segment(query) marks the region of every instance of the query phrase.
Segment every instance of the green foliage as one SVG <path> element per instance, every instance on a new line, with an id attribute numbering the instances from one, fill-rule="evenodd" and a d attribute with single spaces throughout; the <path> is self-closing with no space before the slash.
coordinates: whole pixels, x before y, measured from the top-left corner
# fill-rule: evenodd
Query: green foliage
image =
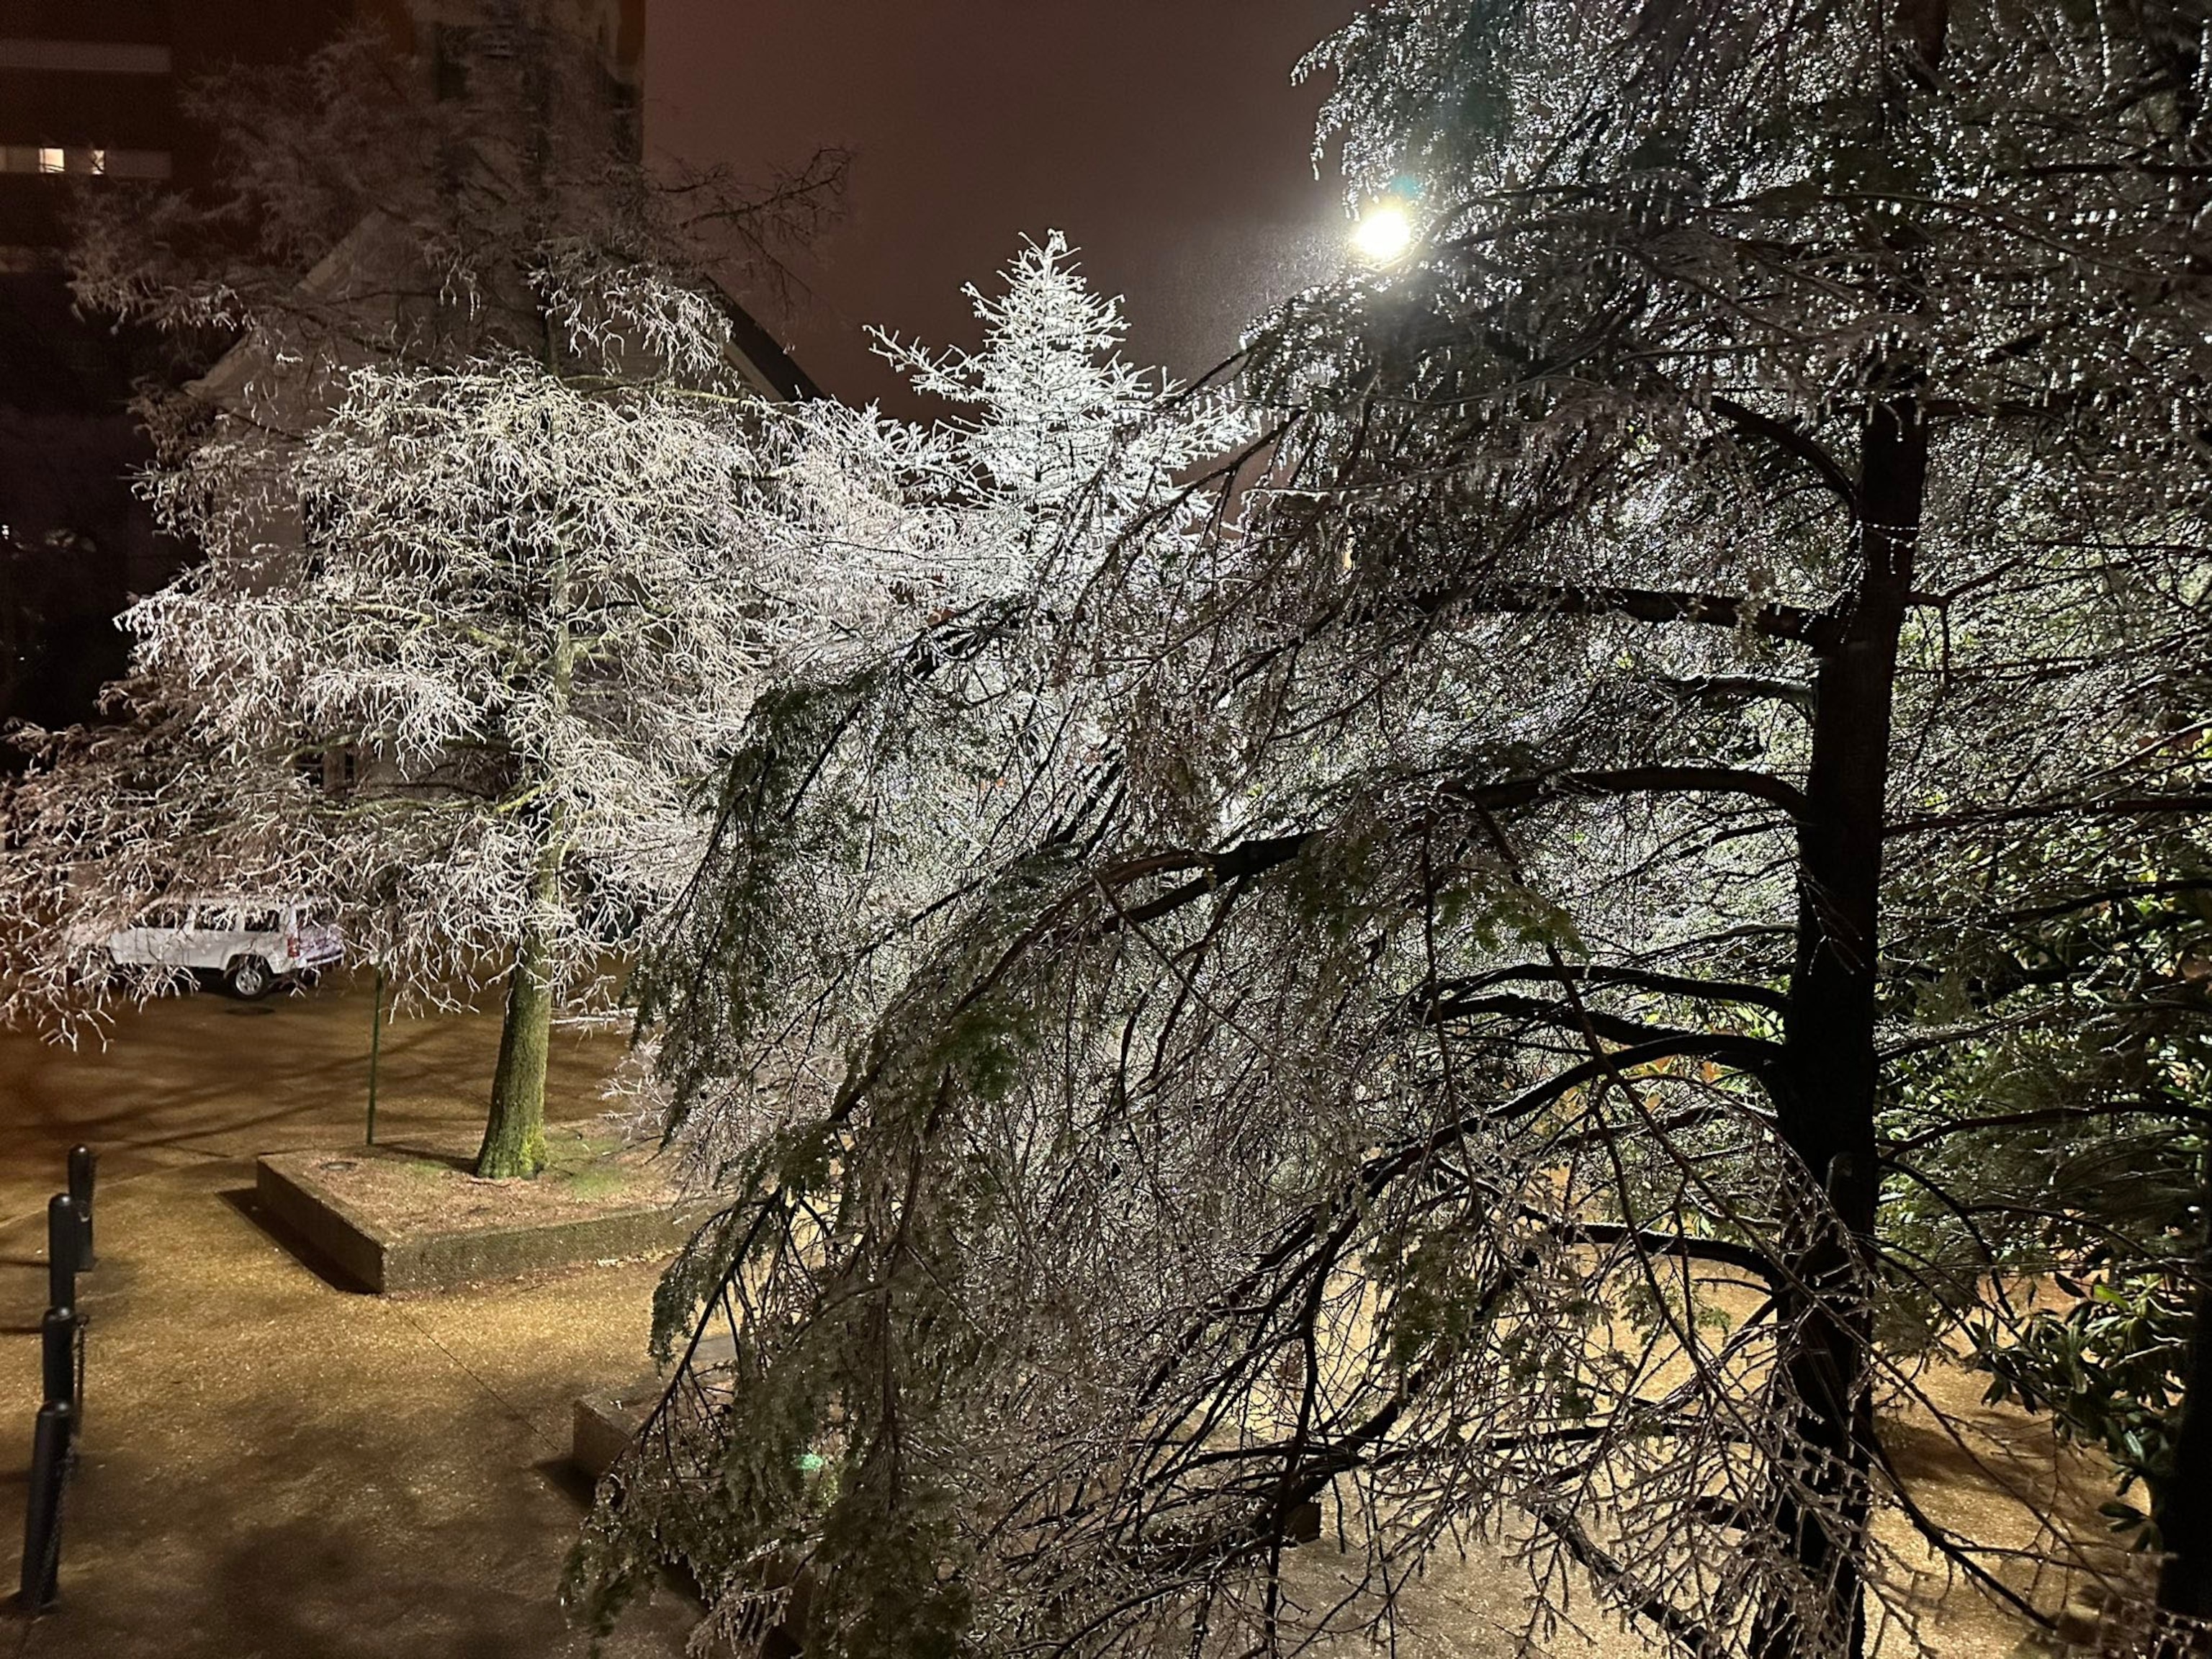
<path id="1" fill-rule="evenodd" d="M 2212 884 L 2202 851 L 2185 836 L 2094 826 L 2010 840 L 1963 868 L 1922 870 L 1898 895 L 1908 926 L 1899 930 L 1886 994 L 1904 1043 L 1883 1124 L 1900 1170 L 1891 1192 L 1904 1243 L 1958 1278 L 1937 1298 L 1969 1307 L 1978 1296 L 1974 1275 L 1989 1268 L 2079 1272 L 2135 1254 L 2166 1257 L 2203 1200 L 2207 1124 L 2212 1124 L 2212 1032 L 2203 963 L 2212 947 Z M 1919 915 L 1947 916 L 1940 932 L 1911 925 Z"/>
<path id="2" fill-rule="evenodd" d="M 2016 1328 L 1987 1322 L 1974 1329 L 1971 1364 L 1991 1375 L 1986 1399 L 2049 1414 L 2061 1439 L 2101 1449 L 2118 1473 L 2120 1496 L 2103 1507 L 2117 1531 L 2134 1533 L 2136 1547 L 2155 1551 L 2159 1540 L 2153 1521 L 2173 1472 L 2182 1391 L 2197 1301 L 2185 1276 L 2133 1270 L 2097 1278 L 2085 1285 L 2062 1275 L 2053 1282 L 2072 1302 L 2067 1308 L 2039 1308 Z M 2126 1500 L 2125 1493 L 2140 1483 L 2147 1496 L 2141 1507 Z"/>
<path id="3" fill-rule="evenodd" d="M 630 986 L 641 1029 L 657 1024 L 677 1002 L 693 1011 L 681 1042 L 664 1045 L 660 1063 L 676 1081 L 672 1133 L 691 1109 L 714 1056 L 754 1039 L 762 1022 L 775 1016 L 777 976 L 763 969 L 783 956 L 802 927 L 810 896 L 779 875 L 802 860 L 850 864 L 862 829 L 850 814 L 801 811 L 801 796 L 841 735 L 883 696 L 884 675 L 880 665 L 828 684 L 792 683 L 773 686 L 756 700 L 746 719 L 746 739 L 722 775 L 715 834 L 705 857 L 702 878 L 678 929 L 664 932 L 641 962 Z"/>
<path id="4" fill-rule="evenodd" d="M 2212 943 L 2212 891 L 2202 849 L 2187 837 L 2100 826 L 2012 842 L 1968 877 L 1979 890 L 1941 900 L 1972 920 L 1901 958 L 1890 994 L 1917 1028 L 1962 1033 L 1899 1064 L 1883 1127 L 1895 1152 L 1886 1210 L 1892 1282 L 1882 1328 L 1892 1346 L 1911 1350 L 1954 1339 L 1991 1379 L 1988 1398 L 2048 1415 L 2062 1439 L 2101 1449 L 2118 1475 L 2118 1492 L 2104 1512 L 2142 1549 L 2158 1547 L 2154 1516 L 2167 1486 L 2180 1424 L 2195 1292 L 2189 1267 L 2201 1244 L 2212 1176 L 2212 1031 L 2201 964 Z M 2065 1304 L 2012 1309 L 2020 1279 L 2056 1285 Z"/>
<path id="5" fill-rule="evenodd" d="M 823 1518 L 817 1557 L 823 1586 L 815 1613 L 824 1638 L 812 1646 L 839 1659 L 869 1659 L 895 1655 L 905 1659 L 953 1659 L 961 1653 L 973 1610 L 970 1589 L 958 1575 L 950 1494 L 927 1482 L 897 1483 L 865 1464 Z"/>

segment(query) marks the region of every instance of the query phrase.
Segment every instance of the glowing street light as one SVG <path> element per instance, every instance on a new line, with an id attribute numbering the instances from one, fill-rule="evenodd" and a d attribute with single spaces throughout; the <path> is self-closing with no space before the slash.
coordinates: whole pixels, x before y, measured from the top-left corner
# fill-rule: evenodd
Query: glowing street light
<path id="1" fill-rule="evenodd" d="M 1386 199 L 1372 205 L 1356 224 L 1352 235 L 1352 246 L 1361 257 L 1376 264 L 1389 264 L 1405 255 L 1413 245 L 1414 228 L 1410 216 L 1401 204 Z"/>

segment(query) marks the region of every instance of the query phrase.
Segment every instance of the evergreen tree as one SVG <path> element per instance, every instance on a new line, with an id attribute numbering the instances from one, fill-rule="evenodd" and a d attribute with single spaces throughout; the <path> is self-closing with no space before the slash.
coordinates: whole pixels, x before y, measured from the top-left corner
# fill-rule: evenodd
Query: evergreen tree
<path id="1" fill-rule="evenodd" d="M 2038 903 L 2050 847 L 2090 841 L 2163 882 L 2167 838 L 2204 811 L 2206 302 L 2198 23 L 2167 8 L 1516 3 L 1385 3 L 1322 48 L 1354 199 L 1387 202 L 1417 228 L 1405 258 L 1300 298 L 1256 330 L 1243 371 L 1267 436 L 1224 475 L 1220 522 L 1195 542 L 1180 489 L 1097 543 L 1079 506 L 1053 538 L 1084 556 L 1080 599 L 956 618 L 865 672 L 757 710 L 712 860 L 661 967 L 678 1106 L 751 1115 L 723 1170 L 729 1205 L 664 1287 L 663 1339 L 727 1322 L 734 1364 L 682 1377 L 602 1511 L 582 1580 L 611 1597 L 661 1553 L 680 1553 L 735 1619 L 811 1564 L 808 1645 L 827 1653 L 1262 1648 L 1393 1618 L 1408 1574 L 1466 1531 L 1513 1539 L 1528 1563 L 1539 1640 L 1581 1586 L 1652 1638 L 1698 1654 L 1857 1656 L 1928 1556 L 2045 1621 L 2013 1559 L 1937 1521 L 1880 1443 L 1876 1412 L 1922 1394 L 1887 1314 L 1919 1306 L 1924 1178 L 1900 1114 L 1954 1112 L 1924 1080 L 2009 1012 L 1929 995 L 2005 915 Z M 969 858 L 857 940 L 811 927 L 805 894 L 872 878 L 877 844 L 932 833 L 941 796 L 911 783 L 949 744 L 983 776 Z M 697 994 L 784 932 L 820 966 L 753 1000 Z M 1352 1564 L 1340 1579 L 1287 1548 L 1318 1505 Z"/>
<path id="2" fill-rule="evenodd" d="M 1893 1258 L 1888 1338 L 1904 1350 L 1935 1336 L 1991 1374 L 1990 1397 L 2048 1412 L 2060 1437 L 2101 1449 L 2119 1477 L 2106 1513 L 2139 1546 L 2166 1553 L 2167 1606 L 2196 1615 L 2208 1611 L 2194 1587 L 2212 1583 L 2197 1511 L 2212 1467 L 2185 1458 L 2191 1364 L 2204 1278 L 2208 1125 L 2212 1125 L 2212 1031 L 2206 995 L 2212 902 L 2201 844 L 2186 830 L 2129 836 L 2101 825 L 2027 839 L 1942 877 L 1944 891 L 1897 893 L 1886 1005 L 1942 1038 L 1898 1042 L 1884 1138 L 1891 1171 L 1884 1234 Z"/>

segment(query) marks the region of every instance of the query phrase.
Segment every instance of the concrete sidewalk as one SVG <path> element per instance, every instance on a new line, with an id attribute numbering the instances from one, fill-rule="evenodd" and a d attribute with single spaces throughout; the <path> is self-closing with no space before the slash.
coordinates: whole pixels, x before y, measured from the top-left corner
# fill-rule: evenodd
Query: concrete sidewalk
<path id="1" fill-rule="evenodd" d="M 571 1401 L 580 1391 L 624 1383 L 641 1370 L 653 1265 L 631 1264 L 433 1297 L 386 1300 L 338 1290 L 281 1248 L 251 1211 L 254 1152 L 359 1139 L 369 1003 L 356 991 L 254 1006 L 203 997 L 165 1002 L 124 1020 L 107 1051 L 70 1055 L 17 1035 L 0 1037 L 0 1567 L 13 1589 L 39 1372 L 37 1322 L 46 1294 L 43 1200 L 60 1184 L 66 1146 L 81 1139 L 101 1151 L 97 1271 L 82 1281 L 91 1319 L 82 1463 L 67 1500 L 59 1604 L 36 1621 L 12 1611 L 0 1626 L 0 1650 L 45 1656 L 407 1656 L 410 1659 L 582 1655 L 589 1643 L 567 1625 L 553 1593 L 583 1508 L 565 1463 Z M 387 1034 L 379 1139 L 466 1125 L 489 1083 L 497 1022 L 483 1015 L 403 1023 Z M 591 1115 L 618 1042 L 556 1042 L 554 1115 Z M 615 1656 L 679 1653 L 696 1611 L 665 1594 L 633 1614 L 605 1650 Z"/>
<path id="2" fill-rule="evenodd" d="M 623 1386 L 642 1372 L 653 1265 L 634 1264 L 418 1298 L 379 1299 L 336 1289 L 278 1246 L 249 1212 L 255 1152 L 359 1143 L 370 1000 L 357 988 L 244 1006 L 212 996 L 166 1001 L 123 1020 L 108 1049 L 75 1054 L 0 1033 L 0 1596 L 13 1590 L 39 1369 L 37 1322 L 45 1295 L 44 1207 L 77 1139 L 100 1149 L 100 1269 L 83 1282 L 92 1317 L 83 1458 L 66 1510 L 61 1601 L 38 1621 L 0 1613 L 0 1651 L 68 1659 L 580 1659 L 590 1644 L 565 1624 L 554 1590 L 584 1507 L 565 1467 L 572 1401 L 580 1392 Z M 1940 1369 L 1927 1378 L 1991 1462 L 1969 1457 L 1915 1410 L 1887 1420 L 1884 1437 L 1943 1521 L 2018 1547 L 2054 1515 L 2088 1518 L 2110 1489 L 2094 1460 L 2055 1449 L 2046 1424 L 1977 1403 L 1982 1379 Z M 477 1120 L 496 1053 L 497 1018 L 482 1013 L 402 1023 L 386 1032 L 379 1139 L 456 1131 Z M 1496 1659 L 1515 1654 L 1528 1603 L 1525 1583 L 1487 1547 L 1441 1563 L 1407 1594 L 1428 1650 Z M 2021 1624 L 1929 1561 L 1919 1596 L 1919 1638 L 1954 1659 L 2035 1655 Z M 549 1107 L 556 1120 L 592 1116 L 620 1039 L 556 1040 Z M 605 1651 L 615 1659 L 679 1654 L 696 1610 L 665 1591 L 629 1618 Z M 1589 1641 L 1562 1630 L 1552 1650 L 1601 1659 L 1641 1650 L 1599 1617 Z M 1909 1573 L 1923 1558 L 1894 1525 L 1886 1540 Z M 1909 1632 L 1892 1627 L 1877 1647 L 1883 1656 L 1917 1651 Z"/>

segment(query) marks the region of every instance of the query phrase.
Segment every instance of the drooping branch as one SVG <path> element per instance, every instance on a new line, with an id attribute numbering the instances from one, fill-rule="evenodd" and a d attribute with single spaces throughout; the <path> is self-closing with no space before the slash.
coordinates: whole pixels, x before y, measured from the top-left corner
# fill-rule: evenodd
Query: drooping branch
<path id="1" fill-rule="evenodd" d="M 1575 585 L 1486 581 L 1414 597 L 1419 608 L 1440 614 L 1456 611 L 1591 617 L 1617 617 L 1651 623 L 1685 623 L 1753 633 L 1827 650 L 1841 638 L 1838 623 L 1826 613 L 1768 600 L 1685 590 L 1644 589 L 1607 584 Z"/>
<path id="2" fill-rule="evenodd" d="M 1710 406 L 1735 426 L 1769 442 L 1806 465 L 1854 516 L 1859 511 L 1859 493 L 1856 483 L 1826 447 L 1802 428 L 1763 414 L 1727 396 L 1714 396 Z"/>
<path id="3" fill-rule="evenodd" d="M 2212 812 L 2212 794 L 2178 792 L 2173 793 L 2069 801 L 2027 803 L 2008 806 L 1972 807 L 1896 820 L 1884 828 L 1885 837 L 1895 838 L 1950 830 L 2056 818 L 2077 817 L 2086 819 L 2162 816 L 2194 816 Z"/>
<path id="4" fill-rule="evenodd" d="M 1565 964 L 1527 963 L 1490 970 L 1454 982 L 1453 988 L 1470 992 L 1514 980 L 1622 987 L 1695 1000 L 1747 1003 L 1779 1012 L 1786 1007 L 1786 994 L 1773 988 L 1740 981 L 1710 980 L 1607 963 Z"/>

